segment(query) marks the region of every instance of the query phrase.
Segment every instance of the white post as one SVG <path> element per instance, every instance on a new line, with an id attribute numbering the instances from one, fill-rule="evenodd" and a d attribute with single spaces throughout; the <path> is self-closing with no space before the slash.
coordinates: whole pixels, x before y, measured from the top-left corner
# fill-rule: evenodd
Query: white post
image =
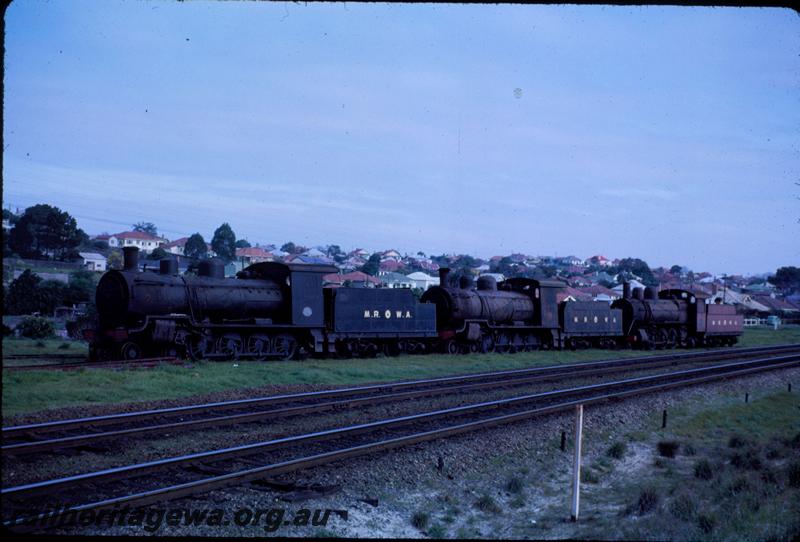
<path id="1" fill-rule="evenodd" d="M 577 522 L 579 515 L 580 476 L 581 460 L 582 426 L 583 422 L 583 404 L 578 404 L 575 411 L 576 416 L 575 421 L 574 446 L 574 462 L 573 485 L 571 520 Z"/>

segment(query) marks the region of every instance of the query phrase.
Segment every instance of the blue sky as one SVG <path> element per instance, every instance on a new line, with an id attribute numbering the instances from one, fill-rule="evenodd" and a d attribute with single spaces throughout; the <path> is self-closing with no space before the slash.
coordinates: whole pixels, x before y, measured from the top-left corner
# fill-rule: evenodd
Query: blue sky
<path id="1" fill-rule="evenodd" d="M 6 207 L 48 202 L 72 213 L 87 233 L 120 231 L 141 220 L 152 221 L 171 239 L 198 231 L 208 238 L 223 220 L 252 242 L 323 244 L 430 253 L 469 253 L 484 257 L 507 253 L 639 256 L 654 266 L 680 264 L 717 273 L 762 272 L 800 263 L 800 16 L 789 10 L 750 8 L 334 4 L 215 2 L 15 1 L 6 10 L 3 203 Z"/>

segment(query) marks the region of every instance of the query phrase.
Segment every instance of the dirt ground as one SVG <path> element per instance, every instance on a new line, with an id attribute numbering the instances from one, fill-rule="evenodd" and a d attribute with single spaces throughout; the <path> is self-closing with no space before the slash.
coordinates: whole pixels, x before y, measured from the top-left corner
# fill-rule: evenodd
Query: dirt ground
<path id="1" fill-rule="evenodd" d="M 154 512 L 150 525 L 92 527 L 60 531 L 72 534 L 136 535 L 153 533 L 164 536 L 259 536 L 346 537 L 562 539 L 566 538 L 663 539 L 663 533 L 637 531 L 638 515 L 625 513 L 631 501 L 613 488 L 652 471 L 656 433 L 661 427 L 661 410 L 702 409 L 741 400 L 747 391 L 751 399 L 785 390 L 789 381 L 800 387 L 800 370 L 793 369 L 636 398 L 622 402 L 587 408 L 584 418 L 583 465 L 591 467 L 599 479 L 582 485 L 580 522 L 569 522 L 572 472 L 572 443 L 569 437 L 566 451 L 559 450 L 561 431 L 572 434 L 573 414 L 553 415 L 491 430 L 355 459 L 289 475 L 272 482 L 291 485 L 287 490 L 253 484 L 161 505 L 167 509 L 223 509 L 223 519 L 198 526 L 169 525 Z M 303 524 L 304 511 L 333 510 L 325 524 Z M 628 449 L 621 459 L 610 461 L 605 452 L 615 440 L 626 440 Z M 247 511 L 263 511 L 260 519 L 241 526 L 236 522 L 247 518 Z"/>

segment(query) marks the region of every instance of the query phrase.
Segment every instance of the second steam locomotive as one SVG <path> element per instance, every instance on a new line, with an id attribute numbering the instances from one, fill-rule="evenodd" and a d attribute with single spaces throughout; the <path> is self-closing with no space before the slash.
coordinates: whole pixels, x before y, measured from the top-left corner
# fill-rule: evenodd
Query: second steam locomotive
<path id="1" fill-rule="evenodd" d="M 390 356 L 406 353 L 442 351 L 452 354 L 470 352 L 516 352 L 536 349 L 638 346 L 646 348 L 665 348 L 736 344 L 744 322 L 731 305 L 707 304 L 704 298 L 686 290 L 631 289 L 625 283 L 623 297 L 613 303 L 557 301 L 557 294 L 566 286 L 559 281 L 513 278 L 497 283 L 489 276 L 480 277 L 475 285 L 467 276 L 452 281 L 448 269 L 440 269 L 440 285 L 429 288 L 418 302 L 409 289 L 323 288 L 322 275 L 338 271 L 332 266 L 268 262 L 250 265 L 232 278 L 224 278 L 222 263 L 213 259 L 201 262 L 197 276 L 179 275 L 174 260 L 161 260 L 159 272 L 139 271 L 137 248 L 125 247 L 123 269 L 105 272 L 95 291 L 99 325 L 90 338 L 93 359 L 132 359 L 152 355 L 188 356 L 193 359 L 291 359 L 301 354 L 372 357 L 380 353 Z"/>

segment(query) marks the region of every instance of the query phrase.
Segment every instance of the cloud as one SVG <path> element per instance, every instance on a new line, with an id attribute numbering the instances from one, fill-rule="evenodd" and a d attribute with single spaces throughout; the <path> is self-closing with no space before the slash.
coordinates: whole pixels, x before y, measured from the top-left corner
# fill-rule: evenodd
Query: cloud
<path id="1" fill-rule="evenodd" d="M 670 200 L 675 198 L 680 194 L 676 191 L 657 188 L 615 188 L 611 189 L 604 189 L 600 190 L 600 194 L 606 196 L 633 199 L 649 199 Z"/>

